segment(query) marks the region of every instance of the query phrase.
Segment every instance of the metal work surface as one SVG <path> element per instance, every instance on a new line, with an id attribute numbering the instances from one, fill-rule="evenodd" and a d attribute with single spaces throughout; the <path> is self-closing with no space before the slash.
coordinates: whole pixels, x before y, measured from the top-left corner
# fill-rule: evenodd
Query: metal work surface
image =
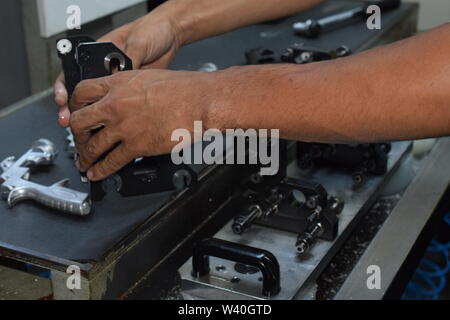
<path id="1" fill-rule="evenodd" d="M 202 173 L 203 179 L 197 191 L 173 197 L 168 193 L 124 199 L 112 193 L 102 202 L 96 204 L 93 213 L 87 217 L 76 217 L 47 209 L 32 203 L 22 203 L 9 210 L 5 201 L 0 201 L 0 255 L 49 268 L 65 266 L 75 261 L 90 262 L 81 270 L 88 271 L 93 267 L 96 271 L 97 292 L 87 294 L 81 298 L 117 298 L 157 266 L 187 238 L 192 237 L 198 229 L 208 223 L 207 219 L 227 198 L 235 186 L 250 173 L 248 169 L 225 166 L 205 169 Z M 383 16 L 383 30 L 371 31 L 359 24 L 348 26 L 334 32 L 330 32 L 315 40 L 306 39 L 295 36 L 290 27 L 292 22 L 326 14 L 352 5 L 355 1 L 332 1 L 290 18 L 240 29 L 226 34 L 201 41 L 182 48 L 172 64 L 172 69 L 198 70 L 205 62 L 212 62 L 221 69 L 234 65 L 245 64 L 245 51 L 262 45 L 280 51 L 293 43 L 300 42 L 327 50 L 345 44 L 355 52 L 380 42 L 397 39 L 411 34 L 414 30 L 417 5 L 405 4 L 399 9 Z M 69 178 L 71 188 L 84 192 L 88 192 L 88 187 L 80 182 L 78 173 L 65 151 L 66 131 L 58 126 L 56 119 L 56 107 L 49 92 L 34 99 L 28 99 L 26 104 L 15 105 L 0 112 L 0 136 L 2 140 L 0 159 L 23 154 L 37 138 L 46 138 L 55 143 L 60 152 L 53 166 L 33 174 L 31 180 L 46 185 L 50 185 L 64 178 Z M 393 27 L 403 23 L 402 32 L 392 36 Z"/>
<path id="2" fill-rule="evenodd" d="M 280 265 L 281 283 L 281 292 L 271 299 L 292 299 L 306 281 L 320 273 L 350 232 L 357 221 L 359 215 L 365 213 L 373 203 L 378 195 L 378 191 L 400 164 L 403 157 L 409 150 L 410 142 L 398 142 L 393 144 L 391 152 L 389 156 L 388 171 L 383 177 L 371 177 L 364 185 L 357 189 L 351 188 L 354 184 L 350 175 L 346 172 L 329 169 L 318 169 L 306 175 L 297 169 L 295 165 L 290 168 L 288 175 L 292 177 L 302 177 L 322 184 L 330 195 L 337 196 L 345 202 L 344 209 L 339 216 L 339 228 L 338 237 L 332 242 L 318 240 L 309 253 L 303 257 L 298 256 L 294 246 L 297 238 L 297 234 L 256 225 L 252 225 L 249 230 L 242 235 L 238 235 L 232 232 L 231 221 L 213 237 L 267 250 L 275 255 Z M 210 257 L 211 271 L 208 275 L 198 278 L 192 276 L 192 261 L 188 260 L 180 270 L 182 281 L 182 289 L 185 296 L 216 299 L 237 298 L 249 298 L 262 299 L 260 273 L 244 274 L 235 271 L 234 262 L 222 259 Z M 210 288 L 221 288 L 216 290 Z"/>
<path id="3" fill-rule="evenodd" d="M 246 65 L 244 51 L 259 47 L 269 48 L 280 53 L 288 46 L 294 43 L 302 43 L 306 45 L 331 50 L 343 45 L 355 52 L 383 43 L 387 43 L 409 35 L 415 31 L 417 15 L 417 5 L 413 3 L 403 3 L 399 9 L 383 14 L 382 30 L 371 30 L 367 29 L 364 22 L 349 25 L 330 32 L 326 32 L 316 39 L 310 39 L 298 36 L 293 33 L 291 26 L 294 22 L 323 16 L 341 10 L 351 8 L 361 2 L 355 1 L 337 0 L 339 1 L 328 1 L 312 9 L 284 19 L 243 28 L 238 30 L 190 44 L 182 48 L 172 64 L 172 68 L 176 69 L 197 70 L 206 62 L 212 62 L 222 69 L 235 65 Z"/>
<path id="4" fill-rule="evenodd" d="M 113 195 L 105 201 L 95 204 L 94 212 L 89 217 L 78 217 L 50 210 L 32 203 L 21 203 L 10 209 L 5 201 L 0 201 L 0 243 L 59 257 L 72 260 L 96 260 L 117 241 L 132 230 L 138 222 L 142 221 L 166 202 L 168 194 L 157 194 L 125 200 Z M 23 154 L 37 138 L 47 138 L 55 143 L 59 151 L 59 155 L 54 165 L 37 172 L 31 176 L 32 181 L 46 185 L 50 185 L 64 178 L 69 178 L 71 188 L 88 193 L 88 186 L 81 183 L 79 175 L 71 160 L 65 152 L 65 130 L 59 127 L 56 120 L 56 110 L 51 95 L 47 97 L 0 119 L 0 135 L 3 141 L 0 156 L 1 160 L 13 155 L 18 156 Z"/>
<path id="5" fill-rule="evenodd" d="M 334 299 L 380 299 L 385 298 L 400 269 L 412 252 L 416 244 L 430 222 L 437 206 L 447 189 L 450 179 L 450 174 L 448 167 L 450 160 L 450 138 L 441 138 L 428 157 L 426 162 L 387 219 L 384 224 L 338 292 Z M 377 265 L 380 269 L 381 289 L 371 289 L 367 288 L 368 266 Z"/>

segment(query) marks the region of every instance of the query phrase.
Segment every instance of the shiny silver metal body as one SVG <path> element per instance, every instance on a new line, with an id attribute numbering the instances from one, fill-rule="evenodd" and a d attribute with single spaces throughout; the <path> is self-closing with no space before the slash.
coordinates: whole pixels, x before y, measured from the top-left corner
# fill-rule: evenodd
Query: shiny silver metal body
<path id="1" fill-rule="evenodd" d="M 82 216 L 90 214 L 91 210 L 91 203 L 88 194 L 80 192 L 67 188 L 68 183 L 67 179 L 62 180 L 50 186 L 45 186 L 29 181 L 31 170 L 39 166 L 44 166 L 51 165 L 57 156 L 57 149 L 51 141 L 45 139 L 41 139 L 36 141 L 28 151 L 17 160 L 13 157 L 9 157 L 2 161 L 0 165 L 3 172 L 0 176 L 0 191 L 2 198 L 6 200 L 9 206 L 12 207 L 21 201 L 32 200 L 53 209 L 71 214 Z"/>

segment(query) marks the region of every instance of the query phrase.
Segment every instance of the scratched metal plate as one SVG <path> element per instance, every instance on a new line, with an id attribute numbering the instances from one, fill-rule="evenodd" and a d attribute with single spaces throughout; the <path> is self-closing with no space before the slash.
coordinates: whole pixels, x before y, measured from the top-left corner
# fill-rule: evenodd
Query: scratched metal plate
<path id="1" fill-rule="evenodd" d="M 338 170 L 328 169 L 321 169 L 306 174 L 297 169 L 294 163 L 289 169 L 289 176 L 306 178 L 322 183 L 330 195 L 338 196 L 345 201 L 345 206 L 340 216 L 338 236 L 336 240 L 332 242 L 318 240 L 309 253 L 300 259 L 297 255 L 295 250 L 296 234 L 266 227 L 254 225 L 241 236 L 234 234 L 231 230 L 231 221 L 217 233 L 214 237 L 267 250 L 275 255 L 280 265 L 281 283 L 282 292 L 270 299 L 279 300 L 292 299 L 305 283 L 321 271 L 341 245 L 345 238 L 351 231 L 359 218 L 371 205 L 376 198 L 379 190 L 399 165 L 403 157 L 409 150 L 410 142 L 398 142 L 393 144 L 388 163 L 388 171 L 386 175 L 381 177 L 372 177 L 361 187 L 353 190 L 353 182 L 350 174 Z M 251 275 L 244 275 L 235 271 L 233 262 L 211 256 L 210 261 L 211 271 L 209 275 L 197 279 L 191 276 L 191 258 L 180 269 L 182 280 L 182 291 L 185 298 L 190 299 L 267 299 L 262 293 L 262 284 L 260 280 L 261 272 Z M 223 271 L 217 271 L 216 266 L 225 266 Z M 240 278 L 238 282 L 230 281 L 235 277 Z"/>

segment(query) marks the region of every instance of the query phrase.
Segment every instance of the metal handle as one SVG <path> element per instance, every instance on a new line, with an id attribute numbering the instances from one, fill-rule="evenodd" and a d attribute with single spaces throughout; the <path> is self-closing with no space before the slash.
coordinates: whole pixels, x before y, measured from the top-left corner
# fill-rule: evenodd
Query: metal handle
<path id="1" fill-rule="evenodd" d="M 263 295 L 268 296 L 276 296 L 280 291 L 280 268 L 276 257 L 269 251 L 227 241 L 213 238 L 203 240 L 195 246 L 192 259 L 192 273 L 194 277 L 200 277 L 208 274 L 210 270 L 209 265 L 209 256 L 221 258 L 256 267 L 262 272 L 263 278 Z"/>
<path id="2" fill-rule="evenodd" d="M 367 17 L 366 11 L 369 6 L 373 5 L 377 5 L 383 13 L 397 8 L 401 5 L 401 0 L 384 0 L 380 1 L 368 1 L 362 2 L 362 4 L 355 8 L 318 19 L 311 19 L 301 22 L 294 23 L 293 26 L 294 31 L 298 34 L 306 37 L 313 38 L 318 37 L 323 31 L 349 23 Z"/>
<path id="3" fill-rule="evenodd" d="M 33 200 L 45 206 L 74 215 L 85 216 L 91 213 L 91 202 L 88 194 L 65 188 L 69 180 L 65 179 L 48 187 L 32 183 L 28 183 L 24 186 L 14 189 L 9 193 L 7 201 L 9 206 L 13 206 L 21 201 L 28 200 Z"/>

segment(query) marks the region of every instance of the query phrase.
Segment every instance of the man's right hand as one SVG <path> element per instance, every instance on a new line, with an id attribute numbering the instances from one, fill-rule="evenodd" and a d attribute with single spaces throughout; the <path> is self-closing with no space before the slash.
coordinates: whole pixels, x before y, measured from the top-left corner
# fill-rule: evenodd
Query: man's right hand
<path id="1" fill-rule="evenodd" d="M 179 29 L 174 19 L 163 14 L 159 14 L 159 10 L 157 8 L 155 11 L 133 22 L 123 26 L 107 34 L 98 40 L 112 42 L 133 60 L 133 69 L 160 68 L 167 68 L 181 44 Z M 54 95 L 55 101 L 59 108 L 59 112 L 58 116 L 60 125 L 66 128 L 69 124 L 70 113 L 68 105 L 68 94 L 65 85 L 63 74 L 60 74 L 57 79 L 54 85 Z"/>

